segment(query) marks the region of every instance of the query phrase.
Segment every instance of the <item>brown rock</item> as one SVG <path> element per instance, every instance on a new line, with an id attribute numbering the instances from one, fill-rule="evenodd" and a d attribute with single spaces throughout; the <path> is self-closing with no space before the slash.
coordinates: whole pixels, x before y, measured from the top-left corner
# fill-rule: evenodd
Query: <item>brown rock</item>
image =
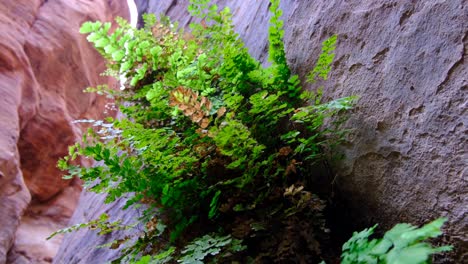
<path id="1" fill-rule="evenodd" d="M 0 263 L 5 263 L 8 250 L 12 246 L 16 230 L 19 223 L 19 219 L 30 200 L 30 195 L 25 185 L 20 168 L 18 150 L 16 144 L 19 137 L 19 119 L 18 110 L 21 100 L 22 87 L 24 87 L 28 79 L 27 65 L 25 56 L 21 49 L 24 33 L 23 26 L 27 25 L 31 18 L 22 14 L 27 12 L 27 8 L 31 8 L 30 13 L 34 8 L 34 4 L 31 3 L 22 9 L 13 9 L 13 3 L 2 3 L 0 6 L 0 31 L 3 35 L 0 39 L 0 113 L 0 212 L 2 216 L 0 220 Z M 19 38 L 14 38 L 17 33 Z"/>
<path id="2" fill-rule="evenodd" d="M 37 254 L 31 258 L 27 253 L 29 241 L 40 246 L 44 241 L 45 230 L 54 231 L 57 223 L 63 226 L 65 219 L 70 216 L 74 208 L 80 189 L 75 183 L 62 180 L 62 174 L 56 167 L 57 159 L 67 153 L 68 146 L 81 136 L 80 127 L 71 122 L 76 119 L 103 118 L 107 101 L 92 94 L 86 94 L 81 91 L 88 86 L 105 83 L 115 83 L 110 78 L 98 76 L 105 68 L 105 63 L 101 57 L 78 31 L 80 24 L 88 20 L 98 20 L 111 21 L 117 14 L 129 18 L 126 1 L 100 1 L 32 0 L 3 0 L 0 5 L 0 212 L 0 263 L 5 263 L 7 253 L 13 243 L 20 218 L 27 206 L 32 196 L 35 203 L 31 210 L 42 206 L 41 213 L 26 216 L 18 233 L 17 246 L 12 252 L 23 252 L 27 257 L 15 256 L 8 262 L 17 263 L 28 260 L 35 263 L 44 257 L 46 262 L 50 262 L 50 254 L 38 247 Z M 31 230 L 37 231 L 36 241 L 27 238 Z M 32 215 L 36 217 L 46 215 L 50 220 L 31 219 Z M 49 221 L 49 229 L 38 227 Z M 47 201 L 47 206 L 39 205 Z"/>
<path id="3" fill-rule="evenodd" d="M 19 224 L 20 217 L 30 201 L 31 197 L 24 183 L 21 172 L 19 168 L 17 151 L 11 148 L 16 148 L 13 144 L 8 151 L 6 148 L 0 148 L 0 210 L 1 214 L 0 223 L 0 263 L 5 263 L 8 250 L 13 245 L 16 230 Z M 9 131 L 7 130 L 8 126 L 2 126 L 7 122 L 1 122 L 4 120 L 0 120 L 0 144 L 4 144 L 4 137 L 10 138 L 17 130 L 13 129 Z M 3 110 L 1 106 L 0 109 Z"/>
<path id="4" fill-rule="evenodd" d="M 113 81 L 99 75 L 105 68 L 105 63 L 101 57 L 95 50 L 91 49 L 84 36 L 78 33 L 79 26 L 85 21 L 92 20 L 112 21 L 115 14 L 113 8 L 120 12 L 127 8 L 110 5 L 105 1 L 93 2 L 93 5 L 71 1 L 49 1 L 44 3 L 38 11 L 34 22 L 28 32 L 24 45 L 24 51 L 29 59 L 30 67 L 37 83 L 35 89 L 36 99 L 26 95 L 27 105 L 34 110 L 21 112 L 21 134 L 18 146 L 21 154 L 21 161 L 24 177 L 33 197 L 43 201 L 50 199 L 70 183 L 56 176 L 62 174 L 56 167 L 56 160 L 67 154 L 69 145 L 74 143 L 80 136 L 80 130 L 78 126 L 71 123 L 74 119 L 101 118 L 106 115 L 103 110 L 107 101 L 92 94 L 83 93 L 83 88 Z"/>

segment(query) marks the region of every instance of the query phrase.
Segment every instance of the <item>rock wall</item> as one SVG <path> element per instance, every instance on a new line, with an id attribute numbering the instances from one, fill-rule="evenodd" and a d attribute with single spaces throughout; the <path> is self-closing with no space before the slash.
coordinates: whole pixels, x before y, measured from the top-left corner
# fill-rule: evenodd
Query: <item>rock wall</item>
<path id="1" fill-rule="evenodd" d="M 109 263 L 121 255 L 120 250 L 123 246 L 112 250 L 107 247 L 102 248 L 98 247 L 130 236 L 129 244 L 139 237 L 144 227 L 139 225 L 135 227 L 127 230 L 122 230 L 106 235 L 98 235 L 96 230 L 82 229 L 73 233 L 65 235 L 63 241 L 53 262 L 56 264 L 68 264 Z M 121 220 L 121 225 L 126 226 L 134 225 L 143 214 L 143 208 L 137 209 L 133 207 L 123 210 L 127 200 L 125 197 L 117 199 L 115 202 L 108 204 L 103 203 L 106 197 L 105 194 L 96 194 L 83 191 L 80 197 L 79 204 L 70 221 L 71 224 L 84 223 L 96 219 L 104 213 L 108 214 L 110 223 Z"/>
<path id="2" fill-rule="evenodd" d="M 7 252 L 10 251 L 8 263 L 36 263 L 51 262 L 57 248 L 58 241 L 46 243 L 44 239 L 51 231 L 63 226 L 74 210 L 81 188 L 77 181 L 62 181 L 62 174 L 56 167 L 57 159 L 66 154 L 69 145 L 81 136 L 81 128 L 71 122 L 76 119 L 103 117 L 107 101 L 92 94 L 86 94 L 81 91 L 88 86 L 114 81 L 98 75 L 105 69 L 105 63 L 101 57 L 78 32 L 79 27 L 84 21 L 96 19 L 110 21 L 117 15 L 129 17 L 126 1 L 93 1 L 81 0 L 77 1 L 57 0 L 2 0 L 0 4 L 0 214 L 0 263 L 7 262 Z M 25 213 L 20 227 L 20 218 Z"/>
<path id="3" fill-rule="evenodd" d="M 386 228 L 398 222 L 409 222 L 420 224 L 441 216 L 449 217 L 445 240 L 457 248 L 451 257 L 437 261 L 461 263 L 468 258 L 467 138 L 467 58 L 468 2 L 463 0 L 417 1 L 404 0 L 338 1 L 281 0 L 285 24 L 285 46 L 289 63 L 293 70 L 303 78 L 312 69 L 320 50 L 320 42 L 333 34 L 339 35 L 333 73 L 326 84 L 325 97 L 330 98 L 352 95 L 360 96 L 360 100 L 347 125 L 353 131 L 341 151 L 347 157 L 333 167 L 336 173 L 335 189 L 358 227 L 368 226 L 378 222 Z M 212 0 L 221 7 L 228 5 L 233 13 L 235 26 L 253 55 L 264 62 L 267 56 L 268 1 L 236 1 Z M 167 0 L 135 0 L 141 12 L 164 13 L 186 25 L 190 20 L 186 9 L 187 1 Z"/>

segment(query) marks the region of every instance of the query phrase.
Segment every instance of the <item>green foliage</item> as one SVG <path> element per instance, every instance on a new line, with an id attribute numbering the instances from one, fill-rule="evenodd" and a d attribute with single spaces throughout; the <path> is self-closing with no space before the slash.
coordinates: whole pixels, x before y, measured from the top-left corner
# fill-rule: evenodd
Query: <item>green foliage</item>
<path id="1" fill-rule="evenodd" d="M 46 239 L 48 240 L 60 234 L 64 234 L 76 231 L 85 228 L 92 230 L 97 230 L 99 235 L 103 235 L 108 234 L 115 231 L 122 230 L 130 229 L 135 226 L 128 226 L 122 225 L 120 220 L 112 222 L 109 221 L 109 215 L 103 212 L 98 219 L 93 220 L 86 223 L 80 223 L 57 231 L 53 233 L 48 237 Z"/>
<path id="2" fill-rule="evenodd" d="M 288 81 L 291 77 L 291 72 L 288 65 L 285 53 L 283 40 L 284 34 L 283 26 L 284 22 L 280 18 L 283 12 L 279 8 L 280 0 L 272 0 L 271 2 L 270 11 L 272 15 L 270 20 L 269 35 L 269 59 L 272 63 L 270 70 L 274 78 L 272 85 L 276 90 L 286 92 L 286 94 L 291 100 L 295 100 L 299 95 L 301 89 L 300 86 L 289 85 Z"/>
<path id="3" fill-rule="evenodd" d="M 322 48 L 322 52 L 320 55 L 315 67 L 310 73 L 307 78 L 307 82 L 313 83 L 319 78 L 324 79 L 322 80 L 327 80 L 329 72 L 331 71 L 331 65 L 335 56 L 334 51 L 336 47 L 336 41 L 338 36 L 334 35 L 323 42 Z"/>
<path id="4" fill-rule="evenodd" d="M 134 264 L 161 264 L 168 263 L 173 260 L 173 255 L 176 249 L 175 247 L 170 247 L 170 248 L 152 256 L 150 255 L 146 255 L 140 258 L 138 261 L 134 262 Z"/>
<path id="5" fill-rule="evenodd" d="M 203 264 L 207 256 L 215 256 L 222 253 L 227 254 L 230 252 L 238 252 L 244 250 L 246 247 L 241 245 L 241 241 L 237 239 L 233 239 L 230 235 L 224 236 L 217 236 L 213 237 L 210 235 L 206 235 L 196 239 L 187 245 L 182 251 L 182 255 L 178 262 L 184 264 Z"/>
<path id="6" fill-rule="evenodd" d="M 129 262 L 139 258 L 138 263 L 162 263 L 176 259 L 184 263 L 226 259 L 237 260 L 257 258 L 267 261 L 275 259 L 302 258 L 296 254 L 301 241 L 315 245 L 307 248 L 303 255 L 310 256 L 310 261 L 320 258 L 319 237 L 327 233 L 321 212 L 325 203 L 310 191 L 312 183 L 307 171 L 311 164 L 322 161 L 326 149 L 339 142 L 343 131 L 336 127 L 339 113 L 353 107 L 356 97 L 341 98 L 330 102 L 322 102 L 321 92 L 303 91 L 298 76 L 292 75 L 286 59 L 283 41 L 284 30 L 278 0 L 272 0 L 270 10 L 272 14 L 269 32 L 271 66 L 265 67 L 250 55 L 233 28 L 229 9 L 220 10 L 206 0 L 192 0 L 188 10 L 203 22 L 190 25 L 191 32 L 185 32 L 165 17 L 144 16 L 145 26 L 141 29 L 135 29 L 122 19 L 116 19 L 119 27 L 110 33 L 110 23 L 85 22 L 80 30 L 109 62 L 106 74 L 123 76 L 126 80 L 125 89 L 117 91 L 101 86 L 87 90 L 113 97 L 124 116 L 118 120 L 110 118 L 106 121 L 82 120 L 92 126 L 81 141 L 70 148 L 70 154 L 59 162 L 59 167 L 69 172 L 68 178 L 77 176 L 84 180 L 89 190 L 107 194 L 106 202 L 111 202 L 124 195 L 132 196 L 126 206 L 143 203 L 149 205 L 141 220 L 147 225 L 143 233 L 118 261 Z M 337 36 L 333 36 L 324 42 L 323 52 L 311 75 L 325 80 L 330 69 Z M 91 168 L 76 165 L 79 158 L 88 158 L 98 162 Z M 245 250 L 241 243 L 251 247 L 258 247 L 256 252 Z M 270 246 L 262 246 L 268 240 Z M 324 126 L 328 122 L 334 126 Z"/>
<path id="7" fill-rule="evenodd" d="M 386 232 L 383 238 L 368 240 L 373 233 L 376 226 L 353 234 L 352 238 L 343 245 L 342 264 L 364 263 L 369 264 L 376 263 L 399 264 L 417 264 L 430 263 L 429 255 L 441 252 L 451 250 L 451 246 L 445 246 L 433 248 L 430 244 L 424 241 L 430 238 L 435 238 L 441 234 L 441 228 L 446 219 L 440 218 L 419 228 L 405 223 L 395 225 L 392 229 Z"/>
<path id="8" fill-rule="evenodd" d="M 130 197 L 126 206 L 145 204 L 147 208 L 140 220 L 145 226 L 143 232 L 135 232 L 135 237 L 115 241 L 106 246 L 115 248 L 131 240 L 135 243 L 122 249 L 123 255 L 112 263 L 162 263 L 277 262 L 295 262 L 318 263 L 322 258 L 321 242 L 328 234 L 322 212 L 326 203 L 310 191 L 315 182 L 308 172 L 312 164 L 323 161 L 326 150 L 339 143 L 346 131 L 339 128 L 344 119 L 339 114 L 352 108 L 358 98 L 353 96 L 322 102 L 322 88 L 312 91 L 304 91 L 298 76 L 292 74 L 287 62 L 283 39 L 284 33 L 279 0 L 270 0 L 269 57 L 272 66 L 264 67 L 250 55 L 232 25 L 232 16 L 228 8 L 220 11 L 207 0 L 191 0 L 188 11 L 202 22 L 190 25 L 191 32 L 185 32 L 166 17 L 144 16 L 145 28 L 135 29 L 122 19 L 117 19 L 118 28 L 111 32 L 111 23 L 85 22 L 80 30 L 108 61 L 108 69 L 104 74 L 110 76 L 122 76 L 125 81 L 124 90 L 114 90 L 104 85 L 86 90 L 113 98 L 124 116 L 118 120 L 77 120 L 90 126 L 82 141 L 70 147 L 68 156 L 59 161 L 59 167 L 68 172 L 67 178 L 80 177 L 90 191 L 107 194 L 106 203 L 125 195 Z M 375 227 L 356 233 L 343 247 L 343 263 L 408 263 L 409 258 L 425 264 L 430 254 L 450 249 L 446 247 L 433 248 L 423 240 L 439 235 L 444 220 L 439 219 L 419 229 L 407 224 L 397 225 L 382 238 L 369 241 Z M 306 80 L 311 83 L 327 79 L 333 62 L 337 36 L 332 36 L 323 42 L 321 55 Z M 118 222 L 110 223 L 106 215 L 97 220 L 67 228 L 54 234 L 69 232 L 84 227 L 98 228 L 105 233 L 121 228 Z M 79 166 L 77 161 L 84 158 L 96 161 L 93 167 Z"/>

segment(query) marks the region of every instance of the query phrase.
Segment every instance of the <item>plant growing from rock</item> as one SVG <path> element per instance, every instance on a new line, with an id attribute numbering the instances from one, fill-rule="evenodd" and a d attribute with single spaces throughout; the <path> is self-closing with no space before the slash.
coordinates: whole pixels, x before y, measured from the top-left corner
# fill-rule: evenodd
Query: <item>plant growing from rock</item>
<path id="1" fill-rule="evenodd" d="M 147 228 L 116 262 L 140 259 L 137 263 L 161 263 L 179 260 L 212 262 L 227 261 L 319 261 L 322 257 L 320 242 L 328 235 L 322 212 L 326 203 L 309 189 L 313 184 L 306 169 L 312 163 L 322 161 L 324 148 L 340 139 L 338 130 L 323 127 L 327 119 L 353 106 L 354 97 L 341 98 L 330 102 L 322 102 L 321 94 L 303 90 L 297 75 L 292 75 L 285 56 L 279 0 L 271 0 L 271 17 L 269 33 L 271 66 L 264 67 L 250 55 L 233 28 L 229 8 L 220 11 L 206 0 L 192 0 L 188 10 L 202 22 L 192 24 L 190 32 L 186 32 L 164 17 L 145 16 L 145 28 L 135 29 L 122 19 L 118 19 L 119 28 L 110 33 L 111 23 L 87 22 L 80 29 L 109 62 L 107 74 L 126 77 L 125 89 L 116 91 L 102 86 L 90 89 L 113 97 L 125 117 L 93 122 L 97 130 L 90 129 L 81 141 L 70 148 L 70 154 L 59 162 L 59 167 L 84 180 L 89 190 L 107 194 L 106 202 L 111 202 L 123 195 L 132 195 L 127 204 L 145 203 L 148 208 L 141 220 Z M 322 55 L 309 77 L 310 82 L 327 78 L 337 37 L 333 36 L 324 42 Z M 84 157 L 96 160 L 96 164 L 89 168 L 74 165 L 73 159 Z"/>
<path id="2" fill-rule="evenodd" d="M 339 142 L 341 131 L 324 126 L 326 120 L 353 106 L 354 97 L 341 98 L 330 102 L 322 102 L 321 94 L 302 90 L 298 76 L 291 74 L 285 55 L 279 0 L 271 0 L 270 42 L 269 57 L 271 65 L 265 68 L 250 55 L 233 29 L 229 8 L 220 12 L 206 0 L 192 0 L 188 10 L 202 22 L 191 26 L 189 34 L 164 17 L 145 16 L 145 28 L 135 29 L 122 19 L 118 19 L 119 28 L 110 33 L 110 23 L 86 22 L 80 29 L 110 63 L 106 75 L 123 76 L 127 80 L 123 90 L 116 91 L 103 86 L 87 89 L 93 92 L 104 93 L 114 98 L 124 117 L 118 120 L 110 118 L 104 121 L 80 120 L 94 124 L 81 141 L 70 148 L 70 154 L 59 162 L 59 167 L 69 172 L 68 177 L 78 176 L 85 181 L 89 190 L 107 194 L 107 203 L 125 195 L 132 195 L 126 206 L 144 203 L 147 208 L 141 220 L 146 227 L 143 233 L 110 243 L 111 249 L 126 244 L 123 256 L 113 262 L 158 263 L 195 263 L 233 261 L 252 262 L 291 261 L 311 263 L 322 259 L 322 242 L 328 233 L 322 214 L 326 202 L 311 192 L 312 181 L 307 170 L 308 166 L 323 159 L 324 148 Z M 381 239 L 367 240 L 374 228 L 356 234 L 344 245 L 342 259 L 344 263 L 395 263 L 390 260 L 412 255 L 425 262 L 429 255 L 449 248 L 431 248 L 423 239 L 440 235 L 441 219 L 420 229 L 404 224 L 398 225 Z M 328 78 L 337 36 L 325 40 L 318 62 L 307 78 L 309 82 Z M 105 217 L 62 231 L 67 232 L 81 227 L 96 226 L 106 231 L 127 229 Z M 79 157 L 91 158 L 97 162 L 95 166 L 88 168 L 74 165 L 73 160 Z"/>

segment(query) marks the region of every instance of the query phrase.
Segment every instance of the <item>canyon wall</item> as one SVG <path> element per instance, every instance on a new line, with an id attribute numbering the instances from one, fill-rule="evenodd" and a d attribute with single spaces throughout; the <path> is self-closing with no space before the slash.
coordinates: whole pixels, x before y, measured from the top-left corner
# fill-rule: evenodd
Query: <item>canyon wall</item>
<path id="1" fill-rule="evenodd" d="M 282 0 L 281 5 L 285 22 L 285 44 L 288 60 L 293 70 L 304 80 L 306 73 L 312 69 L 319 54 L 321 41 L 335 33 L 338 37 L 338 41 L 332 74 L 325 84 L 324 96 L 328 99 L 357 94 L 361 98 L 345 126 L 352 131 L 339 151 L 345 158 L 333 164 L 336 203 L 357 229 L 379 223 L 383 230 L 399 222 L 420 224 L 442 216 L 448 217 L 448 221 L 442 241 L 456 246 L 454 252 L 437 259 L 436 263 L 463 263 L 468 257 L 468 217 L 466 136 L 467 108 L 467 79 L 468 74 L 466 56 L 468 20 L 468 8 L 465 0 L 414 1 L 406 0 L 388 0 L 364 1 L 348 0 L 336 1 Z M 236 30 L 245 41 L 251 53 L 262 62 L 266 62 L 268 45 L 267 38 L 269 16 L 268 11 L 269 1 L 237 1 L 215 0 L 220 7 L 229 6 L 232 12 Z M 186 26 L 191 20 L 186 10 L 188 1 L 166 0 L 135 0 L 140 12 L 164 13 Z M 99 216 L 98 212 L 84 216 L 75 215 L 77 221 L 92 219 Z M 80 203 L 84 206 L 96 198 L 84 194 Z M 62 246 L 62 250 L 75 243 L 72 234 Z M 135 213 L 125 213 L 125 219 L 136 217 Z"/>
<path id="2" fill-rule="evenodd" d="M 74 210 L 81 188 L 76 180 L 66 181 L 62 179 L 63 173 L 56 168 L 56 161 L 68 152 L 68 146 L 81 137 L 81 127 L 71 121 L 78 119 L 99 118 L 105 115 L 106 99 L 82 92 L 86 87 L 104 83 L 111 84 L 115 82 L 107 77 L 101 77 L 100 73 L 105 69 L 105 62 L 101 57 L 78 31 L 82 22 L 89 20 L 98 20 L 110 21 L 117 16 L 129 17 L 126 1 L 50 0 L 2 0 L 0 6 L 0 181 L 0 263 L 50 263 L 58 246 L 59 240 L 46 242 L 45 238 L 54 230 L 65 225 Z"/>

